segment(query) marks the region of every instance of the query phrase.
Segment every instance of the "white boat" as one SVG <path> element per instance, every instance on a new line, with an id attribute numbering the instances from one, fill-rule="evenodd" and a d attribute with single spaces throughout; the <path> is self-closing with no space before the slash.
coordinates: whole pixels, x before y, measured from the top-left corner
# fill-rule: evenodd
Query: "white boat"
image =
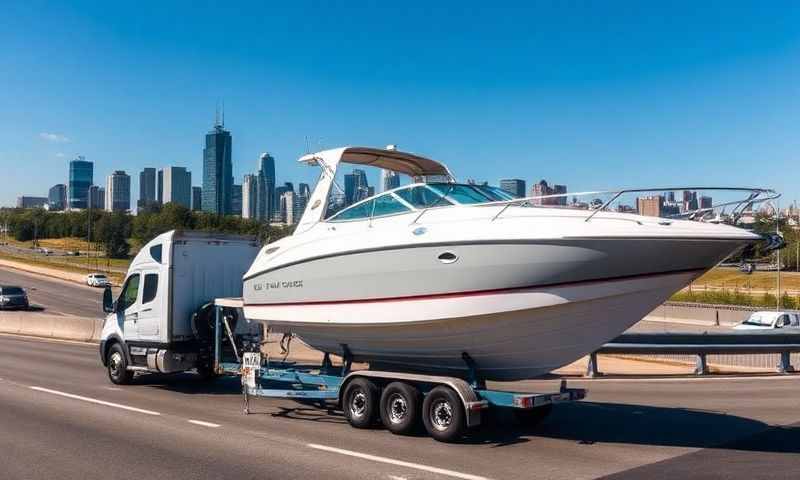
<path id="1" fill-rule="evenodd" d="M 299 161 L 322 168 L 321 178 L 293 235 L 264 246 L 244 278 L 244 313 L 247 318 L 265 323 L 272 332 L 291 332 L 316 349 L 370 363 L 371 368 L 430 371 L 460 376 L 468 376 L 468 358 L 485 380 L 530 379 L 576 360 L 626 330 L 677 291 L 734 252 L 762 237 L 732 226 L 699 221 L 675 220 L 595 209 L 549 208 L 530 204 L 536 199 L 516 199 L 494 187 L 457 184 L 445 164 L 399 151 L 348 146 L 304 156 Z M 344 163 L 376 166 L 411 176 L 416 182 L 363 200 L 331 215 L 331 191 L 337 169 Z M 750 203 L 769 190 L 748 190 Z"/>

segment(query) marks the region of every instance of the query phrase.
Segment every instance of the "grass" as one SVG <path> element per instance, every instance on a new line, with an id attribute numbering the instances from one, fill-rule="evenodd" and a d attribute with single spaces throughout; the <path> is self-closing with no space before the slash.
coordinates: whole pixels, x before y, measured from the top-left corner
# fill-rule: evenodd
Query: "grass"
<path id="1" fill-rule="evenodd" d="M 101 262 L 98 269 L 94 268 L 94 262 L 90 265 L 86 263 L 87 257 L 51 257 L 7 254 L 7 252 L 0 252 L 0 259 L 4 259 L 24 263 L 30 265 L 44 267 L 51 269 L 65 272 L 85 274 L 98 271 L 105 272 L 113 282 L 119 284 L 124 280 L 125 273 L 112 271 L 108 273 Z M 60 260 L 69 259 L 80 260 L 85 263 L 81 264 L 77 262 L 71 263 L 65 263 Z"/>
<path id="2" fill-rule="evenodd" d="M 745 290 L 749 289 L 764 290 L 776 290 L 776 272 L 772 272 L 756 271 L 749 275 L 742 272 L 734 268 L 723 268 L 719 267 L 711 270 L 695 281 L 692 285 L 705 285 L 719 287 L 729 289 L 736 289 Z M 781 272 L 781 290 L 800 290 L 800 275 L 796 272 Z"/>

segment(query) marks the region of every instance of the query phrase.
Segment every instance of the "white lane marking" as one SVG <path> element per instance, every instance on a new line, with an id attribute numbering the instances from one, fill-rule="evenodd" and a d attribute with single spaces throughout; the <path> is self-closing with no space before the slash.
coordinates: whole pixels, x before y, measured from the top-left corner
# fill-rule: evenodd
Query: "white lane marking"
<path id="1" fill-rule="evenodd" d="M 480 476 L 419 464 L 392 459 L 333 447 L 316 444 L 306 444 L 310 448 L 346 455 L 382 463 L 405 467 L 437 474 L 468 480 L 488 480 L 488 478 Z"/>
<path id="2" fill-rule="evenodd" d="M 60 396 L 73 399 L 110 407 L 156 416 L 161 415 L 159 412 L 152 411 L 124 405 L 104 401 L 63 392 L 35 386 L 29 386 L 29 388 L 33 390 Z"/>
<path id="3" fill-rule="evenodd" d="M 189 419 L 188 422 L 196 425 L 208 427 L 213 428 L 219 428 L 221 425 L 209 422 L 202 421 L 198 420 Z"/>
<path id="4" fill-rule="evenodd" d="M 114 387 L 102 387 L 105 389 L 111 391 L 122 391 L 122 389 Z"/>
<path id="5" fill-rule="evenodd" d="M 98 342 L 87 342 L 49 338 L 26 335 L 7 333 L 0 333 L 0 337 L 8 337 L 19 340 L 40 342 L 41 343 L 58 343 L 76 345 L 92 348 L 97 348 Z"/>

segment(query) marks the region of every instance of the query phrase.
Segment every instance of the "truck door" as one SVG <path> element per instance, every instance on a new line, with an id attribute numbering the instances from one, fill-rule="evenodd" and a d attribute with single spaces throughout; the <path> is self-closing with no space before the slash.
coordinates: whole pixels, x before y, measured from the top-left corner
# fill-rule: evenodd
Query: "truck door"
<path id="1" fill-rule="evenodd" d="M 123 331 L 126 341 L 134 341 L 139 339 L 137 327 L 139 309 L 138 298 L 139 294 L 140 274 L 135 273 L 128 277 L 117 301 L 116 310 L 118 321 L 123 327 Z"/>
<path id="2" fill-rule="evenodd" d="M 159 327 L 162 313 L 160 307 L 159 296 L 159 275 L 158 270 L 145 270 L 142 272 L 143 280 L 141 302 L 138 315 L 137 330 L 140 339 L 144 341 L 157 341 L 159 334 Z"/>

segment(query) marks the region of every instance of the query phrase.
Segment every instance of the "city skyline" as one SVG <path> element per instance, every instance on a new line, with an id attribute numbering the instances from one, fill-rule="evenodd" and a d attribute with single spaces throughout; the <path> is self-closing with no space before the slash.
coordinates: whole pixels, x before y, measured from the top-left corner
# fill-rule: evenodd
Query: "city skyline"
<path id="1" fill-rule="evenodd" d="M 772 187 L 783 193 L 782 206 L 798 197 L 798 187 L 791 180 L 800 146 L 796 87 L 800 66 L 800 7 L 789 2 L 770 8 L 751 5 L 728 9 L 692 4 L 628 4 L 625 8 L 588 4 L 533 3 L 487 14 L 486 7 L 411 6 L 401 9 L 378 6 L 250 5 L 248 15 L 201 6 L 166 5 L 157 10 L 116 6 L 102 9 L 80 2 L 41 9 L 21 2 L 6 8 L 5 48 L 0 55 L 7 70 L 0 99 L 6 109 L 0 124 L 0 164 L 14 190 L 0 190 L 0 205 L 13 206 L 18 195 L 45 195 L 50 186 L 65 182 L 65 162 L 79 153 L 95 163 L 96 179 L 104 179 L 118 168 L 135 175 L 146 166 L 171 164 L 202 172 L 201 133 L 212 123 L 215 103 L 226 102 L 226 127 L 236 136 L 232 172 L 238 183 L 261 152 L 268 149 L 276 159 L 283 178 L 313 184 L 317 172 L 294 161 L 304 153 L 348 144 L 379 146 L 391 144 L 446 163 L 459 179 L 480 178 L 496 185 L 499 178 L 558 179 L 577 191 L 703 183 Z M 424 18 L 423 28 L 412 36 L 386 36 L 386 29 L 402 30 Z M 226 33 L 224 42 L 207 32 L 209 24 Z M 132 25 L 148 25 L 147 42 Z M 434 28 L 429 25 L 459 25 L 459 29 Z M 181 29 L 174 29 L 173 18 L 183 18 Z M 333 15 L 343 20 L 334 26 L 328 19 Z M 133 182 L 133 198 L 138 198 L 138 182 Z"/>

